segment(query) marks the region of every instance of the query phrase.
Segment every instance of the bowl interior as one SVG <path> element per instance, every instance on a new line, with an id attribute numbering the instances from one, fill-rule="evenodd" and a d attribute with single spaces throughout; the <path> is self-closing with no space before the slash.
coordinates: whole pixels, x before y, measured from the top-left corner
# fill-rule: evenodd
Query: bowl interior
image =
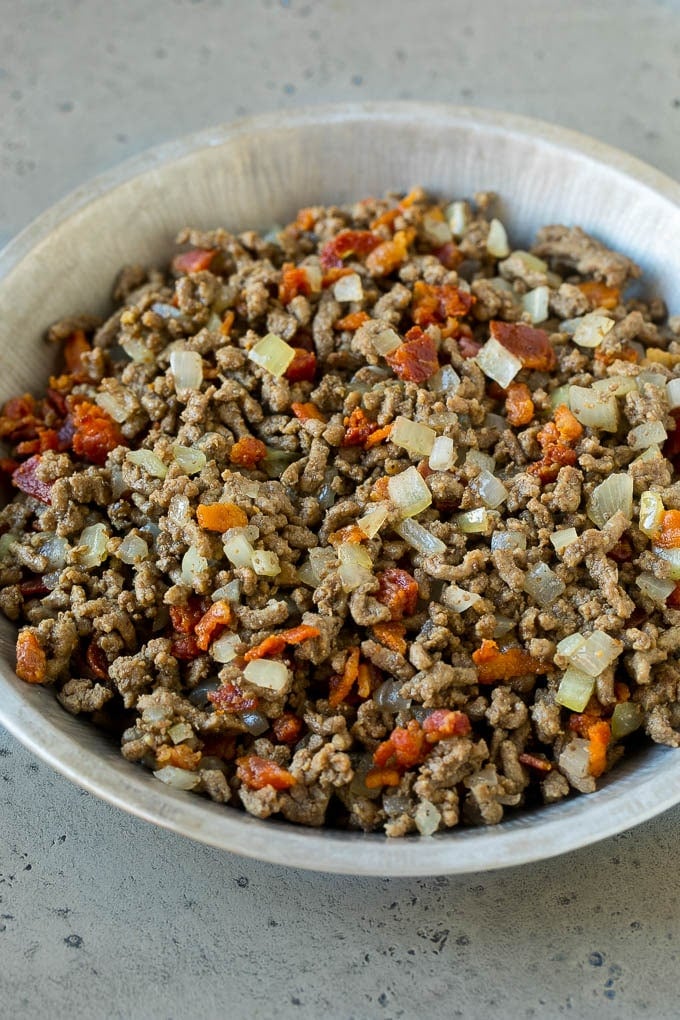
<path id="1" fill-rule="evenodd" d="M 644 267 L 648 288 L 663 295 L 672 311 L 680 312 L 680 188 L 649 167 L 589 140 L 555 128 L 491 112 L 403 104 L 314 110 L 255 119 L 203 133 L 144 155 L 79 190 L 33 224 L 0 255 L 0 346 L 3 362 L 0 399 L 44 385 L 52 367 L 52 354 L 41 336 L 57 318 L 81 311 L 106 314 L 113 278 L 124 263 L 166 263 L 176 232 L 183 226 L 267 229 L 290 218 L 303 205 L 348 201 L 418 184 L 451 199 L 490 189 L 501 194 L 501 212 L 515 246 L 526 246 L 539 225 L 552 222 L 578 224 L 631 256 Z M 545 857 L 586 844 L 641 821 L 680 800 L 680 756 L 660 747 L 647 748 L 616 769 L 597 793 L 524 814 L 491 829 L 454 832 L 426 840 L 386 841 L 382 836 L 299 829 L 284 823 L 265 822 L 162 786 L 148 773 L 124 761 L 100 733 L 62 710 L 49 691 L 28 687 L 14 676 L 14 628 L 0 620 L 0 720 L 30 748 L 77 782 L 123 808 L 202 841 L 251 856 L 320 870 L 381 875 L 416 875 L 481 870 Z"/>

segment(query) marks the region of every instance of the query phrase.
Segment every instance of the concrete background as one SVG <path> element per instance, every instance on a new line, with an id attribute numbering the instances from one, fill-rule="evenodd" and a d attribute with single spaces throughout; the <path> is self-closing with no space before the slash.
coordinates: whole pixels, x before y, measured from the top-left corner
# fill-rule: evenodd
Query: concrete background
<path id="1" fill-rule="evenodd" d="M 677 1016 L 680 809 L 593 848 L 539 865 L 472 877 L 410 881 L 332 878 L 266 866 L 210 850 L 132 819 L 72 787 L 0 732 L 0 1016 L 179 1020 L 183 1018 L 305 1018 L 526 1017 L 670 1018 Z M 332 100 L 411 98 L 487 105 L 557 121 L 612 142 L 680 178 L 680 2 L 606 0 L 596 3 L 547 0 L 421 0 L 417 3 L 349 0 L 168 0 L 162 3 L 139 0 L 0 0 L 0 241 L 5 242 L 50 203 L 93 174 L 159 141 L 244 114 Z"/>

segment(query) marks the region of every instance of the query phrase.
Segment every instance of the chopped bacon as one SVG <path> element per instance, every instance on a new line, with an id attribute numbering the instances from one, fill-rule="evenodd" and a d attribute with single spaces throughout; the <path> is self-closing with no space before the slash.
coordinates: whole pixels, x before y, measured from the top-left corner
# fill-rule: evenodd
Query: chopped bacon
<path id="1" fill-rule="evenodd" d="M 359 669 L 360 649 L 356 646 L 349 653 L 345 662 L 343 673 L 341 677 L 332 677 L 330 683 L 330 691 L 328 699 L 331 707 L 337 707 L 341 702 L 345 701 L 359 675 Z"/>
<path id="2" fill-rule="evenodd" d="M 157 762 L 161 767 L 166 766 L 170 766 L 191 771 L 196 770 L 201 760 L 203 754 L 199 751 L 193 751 L 187 744 L 183 743 L 176 746 L 172 746 L 165 744 L 157 748 L 156 753 L 156 758 Z"/>
<path id="3" fill-rule="evenodd" d="M 273 761 L 254 755 L 237 758 L 237 777 L 244 785 L 251 789 L 260 790 L 268 786 L 280 791 L 285 790 L 295 785 L 296 781 L 289 771 Z"/>
<path id="4" fill-rule="evenodd" d="M 36 636 L 33 632 L 24 630 L 18 636 L 16 644 L 16 673 L 18 677 L 28 683 L 35 684 L 40 684 L 45 681 L 47 674 L 47 657 Z"/>
<path id="5" fill-rule="evenodd" d="M 294 347 L 295 356 L 285 373 L 285 378 L 292 382 L 309 381 L 314 381 L 316 373 L 317 365 L 316 354 L 303 348 Z"/>
<path id="6" fill-rule="evenodd" d="M 379 589 L 375 596 L 378 601 L 389 608 L 392 620 L 400 620 L 415 613 L 419 594 L 418 582 L 405 570 L 398 568 L 390 568 L 378 574 Z"/>
<path id="7" fill-rule="evenodd" d="M 542 483 L 554 481 L 557 477 L 562 466 L 573 466 L 578 459 L 575 451 L 568 447 L 558 444 L 546 448 L 543 458 L 527 467 L 527 472 L 538 476 Z"/>
<path id="8" fill-rule="evenodd" d="M 397 217 L 400 215 L 401 211 L 398 206 L 396 207 L 385 211 L 373 220 L 370 224 L 371 231 L 383 226 L 392 228 Z"/>
<path id="9" fill-rule="evenodd" d="M 83 363 L 83 355 L 91 352 L 92 349 L 83 330 L 76 330 L 73 334 L 66 339 L 64 343 L 64 354 L 65 366 L 68 373 L 75 376 L 82 376 L 85 372 L 85 367 Z"/>
<path id="10" fill-rule="evenodd" d="M 370 501 L 375 502 L 380 502 L 388 499 L 389 495 L 388 489 L 389 485 L 389 476 L 381 476 L 373 484 L 369 497 Z"/>
<path id="11" fill-rule="evenodd" d="M 294 298 L 301 294 L 306 296 L 311 293 L 311 285 L 306 270 L 298 267 L 291 263 L 284 263 L 282 267 L 282 272 L 281 281 L 279 284 L 278 295 L 279 299 L 284 306 L 289 304 Z"/>
<path id="12" fill-rule="evenodd" d="M 611 740 L 611 726 L 608 721 L 600 719 L 589 726 L 588 730 L 589 750 L 589 773 L 596 778 L 602 775 L 606 768 L 607 760 L 607 750 Z"/>
<path id="13" fill-rule="evenodd" d="M 442 246 L 432 251 L 432 253 L 445 268 L 452 270 L 456 269 L 465 258 L 462 253 L 454 242 L 447 242 Z"/>
<path id="14" fill-rule="evenodd" d="M 46 595 L 50 590 L 45 583 L 42 577 L 37 577 L 22 581 L 19 585 L 19 589 L 23 598 L 27 598 Z"/>
<path id="15" fill-rule="evenodd" d="M 301 624 L 283 631 L 280 636 L 284 639 L 287 644 L 293 645 L 297 645 L 309 640 L 319 637 L 321 632 L 318 628 L 312 625 L 305 624 Z"/>
<path id="16" fill-rule="evenodd" d="M 175 631 L 182 634 L 193 634 L 196 625 L 209 607 L 209 603 L 205 601 L 197 596 L 191 596 L 185 605 L 172 605 L 169 609 L 170 620 Z"/>
<path id="17" fill-rule="evenodd" d="M 212 262 L 217 253 L 216 250 L 196 248 L 187 252 L 176 255 L 172 262 L 172 267 L 173 271 L 179 274 L 189 274 L 198 272 L 209 269 Z"/>
<path id="18" fill-rule="evenodd" d="M 668 510 L 663 513 L 659 528 L 655 533 L 653 537 L 653 543 L 663 548 L 676 548 L 680 547 L 680 510 Z"/>
<path id="19" fill-rule="evenodd" d="M 247 695 L 236 685 L 232 683 L 226 683 L 214 691 L 208 693 L 208 699 L 215 707 L 217 711 L 233 714 L 257 710 L 259 703 L 258 697 L 252 695 Z"/>
<path id="20" fill-rule="evenodd" d="M 357 692 L 360 698 L 369 698 L 374 688 L 374 667 L 369 663 L 360 663 L 359 668 L 357 682 Z"/>
<path id="21" fill-rule="evenodd" d="M 367 437 L 364 443 L 364 449 L 368 450 L 384 440 L 389 438 L 392 430 L 392 424 L 390 424 L 377 429 Z"/>
<path id="22" fill-rule="evenodd" d="M 350 415 L 344 419 L 345 433 L 342 443 L 342 447 L 357 446 L 364 446 L 371 434 L 376 431 L 378 427 L 376 423 L 368 419 L 362 408 L 357 407 L 352 410 Z"/>
<path id="23" fill-rule="evenodd" d="M 42 458 L 40 454 L 31 457 L 17 468 L 12 474 L 12 484 L 25 493 L 48 505 L 51 503 L 51 485 L 38 478 L 37 474 Z"/>
<path id="24" fill-rule="evenodd" d="M 620 288 L 607 285 L 599 281 L 591 280 L 582 282 L 576 285 L 581 292 L 585 295 L 591 305 L 591 309 L 601 307 L 610 310 L 615 309 L 620 301 Z"/>
<path id="25" fill-rule="evenodd" d="M 405 639 L 405 629 L 404 625 L 396 621 L 378 623 L 372 626 L 372 631 L 375 639 L 389 649 L 403 656 L 406 652 L 407 648 L 407 643 Z"/>
<path id="26" fill-rule="evenodd" d="M 38 438 L 19 443 L 16 449 L 17 456 L 29 456 L 38 453 L 42 453 L 48 450 L 58 450 L 60 445 L 59 435 L 54 429 L 46 428 L 38 428 Z"/>
<path id="27" fill-rule="evenodd" d="M 91 640 L 86 651 L 86 661 L 89 668 L 95 678 L 102 680 L 108 679 L 109 673 L 108 661 L 104 652 L 100 646 L 95 640 Z"/>
<path id="28" fill-rule="evenodd" d="M 370 231 L 360 230 L 344 230 L 323 245 L 320 252 L 320 259 L 321 267 L 325 270 L 342 267 L 344 259 L 351 255 L 366 256 L 381 244 L 381 239 Z"/>
<path id="29" fill-rule="evenodd" d="M 244 510 L 234 503 L 199 504 L 197 508 L 197 521 L 200 527 L 206 530 L 223 533 L 231 528 L 248 526 L 248 517 Z"/>
<path id="30" fill-rule="evenodd" d="M 276 742 L 291 745 L 296 744 L 299 740 L 302 734 L 304 724 L 302 720 L 293 713 L 289 712 L 285 712 L 272 722 L 272 728 Z"/>
<path id="31" fill-rule="evenodd" d="M 311 420 L 326 422 L 325 416 L 314 403 L 310 402 L 305 403 L 293 402 L 290 407 L 295 417 L 299 420 L 303 422 Z"/>
<path id="32" fill-rule="evenodd" d="M 348 525 L 334 532 L 329 535 L 329 543 L 334 546 L 348 543 L 351 544 L 358 544 L 366 540 L 367 536 L 363 530 L 357 525 Z"/>
<path id="33" fill-rule="evenodd" d="M 364 780 L 364 784 L 369 790 L 383 786 L 398 786 L 401 781 L 401 775 L 398 770 L 391 768 L 373 768 L 366 773 Z"/>
<path id="34" fill-rule="evenodd" d="M 560 440 L 567 445 L 574 445 L 583 434 L 584 428 L 566 405 L 559 405 L 554 412 L 554 420 L 556 425 Z"/>
<path id="35" fill-rule="evenodd" d="M 302 624 L 284 631 L 277 635 L 271 635 L 264 639 L 257 645 L 247 651 L 244 656 L 246 663 L 265 657 L 276 656 L 283 652 L 287 644 L 296 645 L 320 636 L 320 630 L 312 625 Z"/>
<path id="36" fill-rule="evenodd" d="M 548 772 L 552 770 L 552 764 L 544 758 L 527 752 L 519 754 L 518 758 L 519 762 L 527 767 L 534 769 L 541 772 Z"/>
<path id="37" fill-rule="evenodd" d="M 369 321 L 370 317 L 367 312 L 360 310 L 351 313 L 336 321 L 333 328 L 338 331 L 345 330 L 354 332 L 364 323 Z"/>
<path id="38" fill-rule="evenodd" d="M 565 405 L 560 405 L 554 411 L 554 421 L 547 422 L 537 435 L 537 439 L 543 450 L 543 456 L 541 460 L 530 465 L 527 469 L 529 473 L 536 474 L 544 483 L 555 480 L 561 467 L 566 465 L 571 466 L 577 462 L 577 456 L 572 447 L 583 433 L 583 427 Z"/>
<path id="39" fill-rule="evenodd" d="M 383 277 L 397 269 L 406 259 L 408 252 L 408 247 L 414 235 L 412 230 L 406 231 L 397 231 L 392 239 L 381 242 L 367 257 L 365 262 L 366 268 L 374 277 Z"/>
<path id="40" fill-rule="evenodd" d="M 315 225 L 317 214 L 313 207 L 305 207 L 299 210 L 295 221 L 295 225 L 304 231 L 311 231 Z"/>
<path id="41" fill-rule="evenodd" d="M 332 268 L 325 272 L 322 278 L 322 288 L 326 289 L 331 286 L 344 276 L 351 275 L 355 271 L 350 267 L 343 266 Z"/>
<path id="42" fill-rule="evenodd" d="M 171 648 L 171 654 L 180 661 L 190 661 L 195 659 L 201 655 L 201 651 L 193 634 L 178 634 L 172 637 Z"/>
<path id="43" fill-rule="evenodd" d="M 455 736 L 467 736 L 471 731 L 471 722 L 466 714 L 456 710 L 438 709 L 428 714 L 423 723 L 423 729 L 430 744 Z"/>
<path id="44" fill-rule="evenodd" d="M 260 440 L 256 438 L 248 436 L 237 441 L 232 448 L 230 452 L 230 462 L 249 469 L 253 468 L 267 456 L 267 449 L 264 443 Z"/>
<path id="45" fill-rule="evenodd" d="M 231 623 L 233 614 L 229 603 L 225 600 L 217 600 L 210 607 L 195 626 L 194 632 L 198 647 L 203 651 L 207 651 L 216 634 Z"/>
<path id="46" fill-rule="evenodd" d="M 373 755 L 374 764 L 380 767 L 387 766 L 407 770 L 422 762 L 429 751 L 430 747 L 423 730 L 417 721 L 411 720 L 406 727 L 396 727 L 391 733 L 388 739 L 379 745 Z"/>
<path id="47" fill-rule="evenodd" d="M 103 466 L 109 453 L 118 447 L 128 445 L 117 423 L 99 405 L 83 400 L 73 405 L 71 412 L 74 430 L 72 445 L 74 453 L 91 463 Z"/>
<path id="48" fill-rule="evenodd" d="M 666 605 L 671 608 L 680 608 L 680 583 L 677 583 L 673 592 L 672 591 L 666 600 Z"/>
<path id="49" fill-rule="evenodd" d="M 505 400 L 505 411 L 508 422 L 515 427 L 527 426 L 532 420 L 534 415 L 534 406 L 529 389 L 525 383 L 512 383 L 508 387 Z"/>
<path id="50" fill-rule="evenodd" d="M 600 364 L 608 367 L 616 361 L 623 361 L 636 364 L 640 360 L 638 353 L 634 348 L 623 343 L 621 346 L 615 349 L 605 349 L 598 347 L 594 353 L 594 360 Z"/>
<path id="51" fill-rule="evenodd" d="M 235 320 L 235 313 L 232 308 L 226 312 L 226 313 L 220 326 L 220 332 L 224 337 L 229 337 Z"/>
<path id="52" fill-rule="evenodd" d="M 413 293 L 412 316 L 415 323 L 423 328 L 431 324 L 443 325 L 450 318 L 467 315 L 475 300 L 473 295 L 450 284 L 440 285 L 434 285 L 428 284 L 423 281 L 418 281 L 414 284 Z"/>
<path id="53" fill-rule="evenodd" d="M 458 347 L 461 357 L 467 360 L 476 357 L 483 345 L 479 342 L 465 335 L 458 338 Z"/>
<path id="54" fill-rule="evenodd" d="M 546 331 L 521 323 L 508 323 L 493 319 L 489 324 L 492 337 L 513 354 L 522 362 L 523 367 L 534 370 L 551 371 L 555 368 L 557 361 L 555 351 L 550 341 L 549 335 Z"/>
<path id="55" fill-rule="evenodd" d="M 522 648 L 512 647 L 501 651 L 494 640 L 484 639 L 480 648 L 473 652 L 472 657 L 478 671 L 478 679 L 480 683 L 492 683 L 511 679 L 528 674 L 544 675 L 550 672 L 552 668 L 550 664 L 537 660 Z"/>
<path id="56" fill-rule="evenodd" d="M 386 356 L 386 361 L 400 379 L 419 383 L 429 380 L 440 368 L 435 342 L 416 325 L 406 335 L 405 342 Z"/>
<path id="57" fill-rule="evenodd" d="M 67 413 L 68 410 L 65 396 L 56 389 L 48 386 L 46 390 L 46 400 L 49 405 L 60 417 L 64 417 Z"/>
<path id="58" fill-rule="evenodd" d="M 5 403 L 2 409 L 2 417 L 16 422 L 35 414 L 35 399 L 30 393 L 25 394 L 11 398 Z"/>

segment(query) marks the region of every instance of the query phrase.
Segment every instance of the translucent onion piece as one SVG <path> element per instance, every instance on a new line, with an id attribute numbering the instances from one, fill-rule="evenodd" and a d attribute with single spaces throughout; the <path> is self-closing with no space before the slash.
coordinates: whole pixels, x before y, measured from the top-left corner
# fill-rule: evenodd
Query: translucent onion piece
<path id="1" fill-rule="evenodd" d="M 450 470 L 455 466 L 456 460 L 456 452 L 453 441 L 450 437 L 440 436 L 435 439 L 429 458 L 429 466 L 432 471 L 445 471 Z"/>
<path id="2" fill-rule="evenodd" d="M 402 340 L 398 334 L 392 329 L 387 329 L 378 333 L 372 337 L 371 342 L 375 350 L 379 355 L 384 356 L 392 352 L 402 345 Z"/>
<path id="3" fill-rule="evenodd" d="M 652 550 L 657 557 L 664 560 L 668 563 L 670 568 L 669 573 L 670 578 L 676 581 L 680 580 L 680 548 L 672 548 L 668 549 L 653 545 Z"/>
<path id="4" fill-rule="evenodd" d="M 639 526 L 641 531 L 648 536 L 652 536 L 660 527 L 665 508 L 661 496 L 657 493 L 651 490 L 645 490 L 640 497 Z"/>
<path id="5" fill-rule="evenodd" d="M 106 560 L 109 535 L 104 523 L 99 523 L 83 528 L 77 545 L 85 549 L 78 554 L 78 561 L 84 568 L 92 568 L 98 566 Z"/>
<path id="6" fill-rule="evenodd" d="M 490 278 L 489 282 L 496 291 L 503 291 L 507 293 L 514 293 L 514 289 L 509 281 L 500 276 Z"/>
<path id="7" fill-rule="evenodd" d="M 660 389 L 665 389 L 667 384 L 665 375 L 659 373 L 647 371 L 640 371 L 636 377 L 636 381 L 638 389 L 642 390 L 645 385 L 650 385 Z"/>
<path id="8" fill-rule="evenodd" d="M 469 483 L 471 491 L 475 492 L 486 506 L 493 509 L 501 505 L 508 498 L 508 491 L 501 481 L 487 470 L 483 470 Z"/>
<path id="9" fill-rule="evenodd" d="M 539 606 L 544 607 L 551 604 L 564 593 L 566 587 L 564 583 L 544 562 L 537 564 L 526 573 L 524 583 L 524 589 Z"/>
<path id="10" fill-rule="evenodd" d="M 154 302 L 151 307 L 151 310 L 157 314 L 165 318 L 179 318 L 182 314 L 181 310 L 172 305 L 162 302 Z"/>
<path id="11" fill-rule="evenodd" d="M 604 379 L 598 380 L 592 384 L 592 389 L 606 394 L 612 396 L 618 397 L 626 395 L 627 393 L 637 389 L 637 385 L 635 379 L 629 376 L 611 376 Z"/>
<path id="12" fill-rule="evenodd" d="M 407 470 L 389 478 L 388 485 L 388 493 L 390 498 L 404 518 L 414 516 L 420 513 L 430 505 L 432 501 L 431 493 L 426 483 L 415 466 L 411 466 Z"/>
<path id="13" fill-rule="evenodd" d="M 253 555 L 254 550 L 251 544 L 243 533 L 236 529 L 231 529 L 223 546 L 225 554 L 234 567 L 252 567 Z"/>
<path id="14" fill-rule="evenodd" d="M 495 620 L 495 625 L 492 637 L 496 639 L 500 638 L 512 631 L 516 623 L 511 619 L 502 615 L 496 615 Z"/>
<path id="15" fill-rule="evenodd" d="M 558 555 L 561 555 L 568 546 L 577 540 L 578 536 L 575 528 L 571 527 L 552 532 L 550 540 Z"/>
<path id="16" fill-rule="evenodd" d="M 586 640 L 579 632 L 566 637 L 559 642 L 556 647 L 556 656 L 560 656 L 569 661 L 574 653 L 585 646 Z"/>
<path id="17" fill-rule="evenodd" d="M 446 552 L 446 544 L 435 536 L 415 520 L 411 518 L 407 518 L 393 526 L 393 530 L 413 548 L 424 555 Z"/>
<path id="18" fill-rule="evenodd" d="M 186 496 L 178 494 L 172 497 L 168 510 L 168 516 L 175 522 L 180 525 L 188 523 L 190 519 L 190 503 Z"/>
<path id="19" fill-rule="evenodd" d="M 250 733 L 255 736 L 258 736 L 265 732 L 270 727 L 270 721 L 263 713 L 256 710 L 252 710 L 241 713 L 241 718 Z"/>
<path id="20" fill-rule="evenodd" d="M 381 504 L 357 520 L 357 525 L 366 536 L 369 539 L 373 538 L 378 533 L 385 522 L 389 514 L 389 507 L 385 504 Z"/>
<path id="21" fill-rule="evenodd" d="M 333 293 L 336 300 L 342 302 L 362 301 L 364 295 L 361 277 L 356 273 L 352 273 L 339 278 L 333 288 Z"/>
<path id="22" fill-rule="evenodd" d="M 611 730 L 613 740 L 618 740 L 639 729 L 642 724 L 644 717 L 642 707 L 636 703 L 628 701 L 617 704 L 614 709 L 611 719 Z"/>
<path id="23" fill-rule="evenodd" d="M 502 432 L 509 426 L 505 418 L 500 415 L 493 413 L 487 413 L 484 420 L 484 428 L 496 429 Z"/>
<path id="24" fill-rule="evenodd" d="M 526 535 L 520 532 L 508 531 L 495 531 L 491 537 L 491 550 L 514 549 L 526 550 L 527 544 Z"/>
<path id="25" fill-rule="evenodd" d="M 427 240 L 436 247 L 440 247 L 448 243 L 452 240 L 452 233 L 450 225 L 444 220 L 439 219 L 434 215 L 430 213 L 426 213 L 423 218 L 422 223 L 423 232 Z"/>
<path id="26" fill-rule="evenodd" d="M 574 329 L 572 336 L 574 343 L 584 348 L 594 348 L 600 345 L 605 337 L 615 325 L 615 320 L 594 312 L 581 317 Z"/>
<path id="27" fill-rule="evenodd" d="M 575 668 L 592 677 L 597 677 L 614 662 L 621 653 L 624 647 L 622 642 L 612 638 L 604 632 L 598 631 L 588 636 L 583 646 L 574 651 L 569 657 L 571 663 Z"/>
<path id="28" fill-rule="evenodd" d="M 45 540 L 38 550 L 41 555 L 47 560 L 48 566 L 54 569 L 60 569 L 65 565 L 69 548 L 69 544 L 67 540 L 54 534 L 45 534 Z M 2 549 L 0 552 L 0 559 L 5 550 L 9 551 L 9 549 L 16 539 L 11 533 L 2 536 L 0 543 L 2 543 Z"/>
<path id="29" fill-rule="evenodd" d="M 270 333 L 258 341 L 248 353 L 249 359 L 279 379 L 283 376 L 295 357 L 295 350 L 276 334 Z"/>
<path id="30" fill-rule="evenodd" d="M 125 339 L 120 342 L 120 347 L 134 363 L 141 364 L 155 364 L 155 359 L 154 355 L 141 341 L 134 339 Z"/>
<path id="31" fill-rule="evenodd" d="M 635 582 L 642 592 L 657 604 L 665 605 L 666 601 L 670 594 L 674 591 L 676 586 L 674 581 L 657 578 L 652 572 L 644 571 L 638 575 Z"/>
<path id="32" fill-rule="evenodd" d="M 574 712 L 583 712 L 594 691 L 595 683 L 595 678 L 584 673 L 571 666 L 565 671 L 555 696 L 555 701 Z"/>
<path id="33" fill-rule="evenodd" d="M 122 541 L 115 555 L 124 563 L 131 565 L 141 562 L 148 557 L 149 551 L 147 543 L 140 537 L 133 534 L 129 534 Z"/>
<path id="34" fill-rule="evenodd" d="M 436 393 L 455 394 L 461 384 L 461 378 L 451 365 L 445 365 L 440 369 L 427 381 L 427 388 L 431 391 Z"/>
<path id="35" fill-rule="evenodd" d="M 182 559 L 181 570 L 182 582 L 190 586 L 196 584 L 202 574 L 208 570 L 208 563 L 206 558 L 200 554 L 194 546 L 190 546 Z"/>
<path id="36" fill-rule="evenodd" d="M 441 602 L 448 608 L 457 613 L 463 613 L 482 599 L 479 594 L 467 591 L 454 584 L 450 584 L 444 590 L 441 597 Z"/>
<path id="37" fill-rule="evenodd" d="M 180 445 L 173 445 L 172 450 L 173 459 L 178 465 L 182 471 L 188 475 L 199 473 L 207 465 L 207 459 L 205 455 L 201 450 L 189 447 L 185 447 Z"/>
<path id="38" fill-rule="evenodd" d="M 391 442 L 407 451 L 412 458 L 428 457 L 432 450 L 437 434 L 429 427 L 413 421 L 402 416 L 398 416 L 394 422 L 389 437 Z"/>
<path id="39" fill-rule="evenodd" d="M 672 379 L 666 383 L 666 391 L 670 408 L 673 409 L 680 407 L 680 378 Z"/>
<path id="40" fill-rule="evenodd" d="M 486 508 L 479 508 L 457 514 L 453 519 L 462 533 L 467 534 L 483 533 L 488 529 L 491 518 Z"/>
<path id="41" fill-rule="evenodd" d="M 309 587 L 315 588 L 318 586 L 319 582 L 309 561 L 304 561 L 303 563 L 296 567 L 296 574 L 299 582 Z"/>
<path id="42" fill-rule="evenodd" d="M 526 271 L 530 272 L 543 273 L 547 271 L 548 267 L 547 263 L 533 254 L 524 250 L 518 249 L 512 252 L 511 258 L 521 260 Z"/>
<path id="43" fill-rule="evenodd" d="M 320 292 L 322 287 L 322 274 L 320 266 L 315 264 L 308 264 L 303 267 L 309 283 L 311 290 L 316 293 Z"/>
<path id="44" fill-rule="evenodd" d="M 168 734 L 175 745 L 178 744 L 189 739 L 193 738 L 194 734 L 192 727 L 186 723 L 177 723 L 168 729 Z"/>
<path id="45" fill-rule="evenodd" d="M 539 286 L 525 294 L 522 299 L 522 307 L 530 316 L 532 323 L 536 324 L 543 322 L 548 318 L 549 310 L 549 296 L 550 292 L 548 286 Z"/>
<path id="46" fill-rule="evenodd" d="M 507 235 L 504 225 L 497 218 L 493 218 L 490 222 L 486 245 L 487 250 L 489 254 L 496 258 L 506 258 L 510 253 Z"/>
<path id="47" fill-rule="evenodd" d="M 452 233 L 455 238 L 461 238 L 464 234 L 470 222 L 470 208 L 467 202 L 463 201 L 455 201 L 449 205 L 445 211 L 445 215 L 447 219 Z"/>
<path id="48" fill-rule="evenodd" d="M 490 338 L 477 354 L 475 359 L 485 375 L 495 381 L 504 389 L 508 387 L 522 367 L 522 363 L 518 358 L 505 348 L 494 338 Z"/>
<path id="49" fill-rule="evenodd" d="M 634 449 L 646 449 L 651 446 L 664 443 L 668 437 L 666 430 L 660 421 L 647 422 L 635 427 L 629 432 L 628 439 L 630 446 Z"/>
<path id="50" fill-rule="evenodd" d="M 598 528 L 602 528 L 607 521 L 620 510 L 628 520 L 632 520 L 633 508 L 633 480 L 631 476 L 625 473 L 614 473 L 607 478 L 593 490 L 587 509 L 587 515 Z"/>
<path id="51" fill-rule="evenodd" d="M 239 579 L 234 579 L 223 586 L 213 591 L 211 597 L 212 601 L 216 601 L 225 600 L 229 602 L 239 602 L 241 594 L 241 583 Z"/>
<path id="52" fill-rule="evenodd" d="M 335 551 L 331 548 L 317 548 L 310 549 L 309 556 L 309 560 L 312 568 L 317 579 L 316 583 L 319 584 L 325 575 L 337 565 L 337 557 Z"/>
<path id="53" fill-rule="evenodd" d="M 279 558 L 277 554 L 271 551 L 261 550 L 255 550 L 252 554 L 252 567 L 255 573 L 259 576 L 264 576 L 273 577 L 278 575 L 281 570 Z"/>
<path id="54" fill-rule="evenodd" d="M 237 649 L 241 642 L 238 635 L 226 632 L 219 637 L 210 645 L 210 654 L 213 659 L 220 663 L 227 663 L 236 658 L 238 653 Z"/>
<path id="55" fill-rule="evenodd" d="M 200 354 L 195 351 L 173 350 L 170 355 L 170 368 L 175 380 L 175 387 L 178 392 L 200 389 L 203 379 L 203 362 Z"/>
<path id="56" fill-rule="evenodd" d="M 467 452 L 465 460 L 466 464 L 472 464 L 478 466 L 481 470 L 485 470 L 492 473 L 495 469 L 496 463 L 494 457 L 480 450 L 472 449 Z"/>
<path id="57" fill-rule="evenodd" d="M 162 782 L 176 789 L 184 790 L 188 791 L 193 789 L 200 783 L 200 777 L 197 773 L 188 771 L 174 766 L 166 766 L 153 772 L 153 775 Z"/>
<path id="58" fill-rule="evenodd" d="M 144 469 L 149 475 L 162 479 L 166 478 L 167 472 L 167 467 L 161 459 L 156 454 L 149 450 L 143 449 L 129 451 L 126 455 L 126 459 L 130 462 Z"/>
<path id="59" fill-rule="evenodd" d="M 400 692 L 403 685 L 403 681 L 387 680 L 375 692 L 373 696 L 374 702 L 384 711 L 395 713 L 406 709 L 410 707 L 410 701 L 402 697 Z"/>
<path id="60" fill-rule="evenodd" d="M 363 546 L 353 543 L 339 546 L 337 553 L 340 564 L 338 572 L 344 592 L 350 592 L 373 579 L 372 561 L 367 551 Z"/>
<path id="61" fill-rule="evenodd" d="M 552 393 L 550 397 L 550 405 L 553 410 L 557 407 L 563 405 L 569 406 L 569 392 L 571 387 L 568 385 L 563 385 L 556 388 Z"/>
<path id="62" fill-rule="evenodd" d="M 262 658 L 248 663 L 243 672 L 245 679 L 252 685 L 263 688 L 274 693 L 281 693 L 288 687 L 291 677 L 290 672 L 285 664 L 279 661 Z"/>
<path id="63" fill-rule="evenodd" d="M 128 418 L 128 411 L 124 404 L 113 395 L 105 391 L 99 392 L 95 395 L 95 400 L 98 406 L 102 408 L 105 412 L 117 422 L 122 423 Z"/>
<path id="64" fill-rule="evenodd" d="M 611 432 L 616 432 L 618 427 L 618 407 L 615 397 L 590 388 L 571 386 L 569 390 L 569 407 L 581 424 Z"/>
<path id="65" fill-rule="evenodd" d="M 663 455 L 659 447 L 655 443 L 642 452 L 639 456 L 634 459 L 633 463 L 655 460 Z"/>
<path id="66" fill-rule="evenodd" d="M 422 800 L 419 804 L 414 813 L 414 820 L 416 827 L 421 835 L 426 837 L 434 834 L 439 827 L 441 819 L 441 814 L 434 804 L 428 800 Z"/>

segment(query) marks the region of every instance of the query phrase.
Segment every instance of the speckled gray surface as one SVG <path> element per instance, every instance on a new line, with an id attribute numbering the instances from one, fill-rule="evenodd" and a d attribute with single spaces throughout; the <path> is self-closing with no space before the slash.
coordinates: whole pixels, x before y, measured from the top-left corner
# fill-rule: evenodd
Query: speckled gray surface
<path id="1" fill-rule="evenodd" d="M 205 1018 L 288 1018 L 535 1017 L 677 1017 L 680 809 L 598 846 L 543 864 L 474 877 L 409 881 L 332 878 L 265 866 L 207 849 L 128 817 L 72 787 L 0 731 L 0 1015 L 18 1018 L 174 1020 L 191 1014 Z M 422 0 L 418 3 L 345 0 L 251 0 L 145 3 L 133 0 L 0 0 L 0 241 L 6 241 L 46 206 L 83 180 L 154 143 L 235 116 L 320 101 L 401 98 L 476 103 L 555 120 L 617 144 L 680 179 L 680 2 L 583 2 L 547 0 Z"/>

